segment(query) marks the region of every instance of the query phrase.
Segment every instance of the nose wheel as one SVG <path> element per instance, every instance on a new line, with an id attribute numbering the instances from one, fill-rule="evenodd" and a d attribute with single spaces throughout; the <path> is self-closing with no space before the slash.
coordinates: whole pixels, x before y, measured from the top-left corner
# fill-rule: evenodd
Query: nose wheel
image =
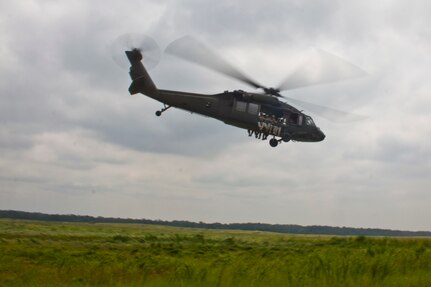
<path id="1" fill-rule="evenodd" d="M 170 108 L 172 106 L 164 105 L 164 108 L 160 110 L 155 112 L 155 115 L 159 117 L 160 116 L 161 116 L 163 112 Z"/>
<path id="2" fill-rule="evenodd" d="M 277 139 L 273 138 L 271 139 L 270 139 L 269 143 L 271 147 L 276 147 L 278 145 L 279 141 Z"/>
<path id="3" fill-rule="evenodd" d="M 265 140 L 268 138 L 269 134 L 254 130 L 249 129 L 248 131 L 248 135 L 249 137 L 253 136 L 253 134 L 255 135 L 256 139 L 260 139 Z M 269 143 L 271 147 L 276 147 L 282 142 L 289 142 L 290 140 L 291 139 L 287 137 L 278 139 L 275 136 L 269 140 Z"/>

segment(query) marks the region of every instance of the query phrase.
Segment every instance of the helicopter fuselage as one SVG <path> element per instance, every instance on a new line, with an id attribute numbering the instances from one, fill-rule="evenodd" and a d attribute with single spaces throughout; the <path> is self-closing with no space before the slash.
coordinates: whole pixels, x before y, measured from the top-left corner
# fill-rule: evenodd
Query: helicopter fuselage
<path id="1" fill-rule="evenodd" d="M 315 125 L 311 117 L 303 113 L 294 107 L 281 101 L 277 97 L 266 94 L 249 93 L 241 90 L 231 91 L 227 91 L 217 94 L 201 94 L 159 89 L 156 87 L 141 61 L 142 57 L 141 53 L 137 50 L 125 51 L 131 64 L 130 71 L 132 82 L 129 88 L 129 93 L 134 94 L 141 93 L 163 103 L 165 106 L 162 110 L 155 112 L 158 117 L 171 106 L 217 119 L 227 124 L 242 128 L 247 129 L 249 136 L 255 135 L 258 139 L 265 139 L 271 135 L 270 145 L 274 147 L 281 141 L 287 142 L 291 140 L 305 142 L 316 142 L 321 141 L 326 137 Z"/>
<path id="2" fill-rule="evenodd" d="M 271 136 L 277 137 L 286 142 L 290 140 L 305 142 L 316 142 L 324 140 L 325 136 L 314 124 L 313 120 L 309 116 L 304 114 L 289 104 L 280 101 L 276 98 L 271 96 L 261 94 L 249 93 L 240 90 L 231 92 L 227 91 L 222 93 L 210 95 L 158 89 L 158 93 L 153 98 L 167 105 L 220 120 L 227 124 L 248 130 L 250 136 L 254 133 L 256 137 L 262 135 L 262 137 Z"/>

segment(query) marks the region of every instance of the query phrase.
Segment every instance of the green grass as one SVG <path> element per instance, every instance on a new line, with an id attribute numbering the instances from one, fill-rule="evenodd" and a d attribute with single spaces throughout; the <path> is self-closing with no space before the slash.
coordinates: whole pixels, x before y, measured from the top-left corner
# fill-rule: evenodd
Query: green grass
<path id="1" fill-rule="evenodd" d="M 304 236 L 257 232 L 194 229 L 132 224 L 93 224 L 61 223 L 9 220 L 0 220 L 0 286 L 329 286 L 431 286 L 431 239 Z"/>

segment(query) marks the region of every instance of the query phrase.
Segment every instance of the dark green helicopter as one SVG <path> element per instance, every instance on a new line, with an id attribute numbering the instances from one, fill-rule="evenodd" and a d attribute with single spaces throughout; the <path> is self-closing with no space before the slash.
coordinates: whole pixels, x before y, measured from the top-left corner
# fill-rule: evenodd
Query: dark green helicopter
<path id="1" fill-rule="evenodd" d="M 248 77 L 216 55 L 199 42 L 187 36 L 173 42 L 166 48 L 165 52 L 206 67 L 239 80 L 253 87 L 262 89 L 263 93 L 246 92 L 242 90 L 226 91 L 216 94 L 201 94 L 159 89 L 152 80 L 142 62 L 143 58 L 142 48 L 133 48 L 125 52 L 131 65 L 129 74 L 132 80 L 129 90 L 131 95 L 141 93 L 163 103 L 164 107 L 156 113 L 157 117 L 170 108 L 174 107 L 217 119 L 227 124 L 248 130 L 248 135 L 264 140 L 270 137 L 269 144 L 275 148 L 279 143 L 292 141 L 305 142 L 319 142 L 325 140 L 325 135 L 315 124 L 312 118 L 291 105 L 279 100 L 286 97 L 281 96 L 279 91 L 284 90 L 337 81 L 341 79 L 351 78 L 363 74 L 362 70 L 350 64 L 349 69 L 343 68 L 343 76 L 334 74 L 316 79 L 310 79 L 303 76 L 304 71 L 300 69 L 283 82 L 277 89 L 264 87 Z M 317 105 L 292 99 L 288 101 L 296 102 L 300 105 L 333 120 L 358 119 L 358 116 Z M 326 59 L 339 65 L 341 59 L 325 52 Z"/>

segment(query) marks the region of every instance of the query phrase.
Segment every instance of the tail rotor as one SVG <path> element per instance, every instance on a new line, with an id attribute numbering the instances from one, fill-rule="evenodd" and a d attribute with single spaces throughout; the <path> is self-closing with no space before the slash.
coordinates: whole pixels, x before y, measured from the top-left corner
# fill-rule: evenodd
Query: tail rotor
<path id="1" fill-rule="evenodd" d="M 126 57 L 124 57 L 124 51 L 138 51 L 142 56 L 142 61 L 147 69 L 151 69 L 157 66 L 160 61 L 161 57 L 161 50 L 160 48 L 154 39 L 146 35 L 142 34 L 127 33 L 120 36 L 113 41 L 109 48 L 111 56 L 115 63 L 122 68 L 126 70 L 129 68 L 130 64 Z"/>

